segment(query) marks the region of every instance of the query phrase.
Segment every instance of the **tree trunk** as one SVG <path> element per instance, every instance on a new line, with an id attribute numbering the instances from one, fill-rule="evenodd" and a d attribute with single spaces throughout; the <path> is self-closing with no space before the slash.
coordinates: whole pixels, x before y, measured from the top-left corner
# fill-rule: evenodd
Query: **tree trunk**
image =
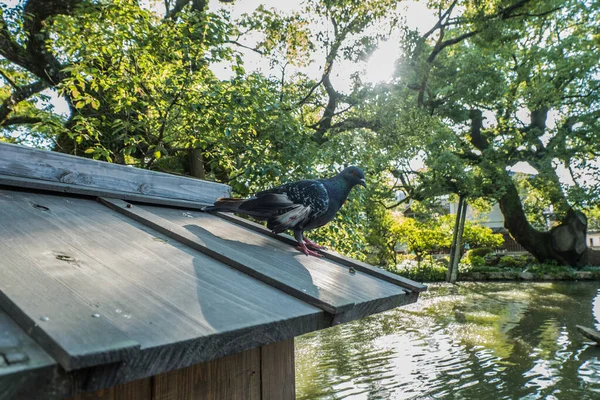
<path id="1" fill-rule="evenodd" d="M 559 225 L 546 232 L 539 231 L 531 226 L 527 220 L 518 192 L 514 184 L 510 183 L 506 186 L 506 193 L 499 199 L 499 205 L 505 220 L 505 227 L 517 242 L 541 262 L 547 262 L 556 261 L 561 264 L 577 267 L 588 265 L 600 265 L 600 252 L 588 248 L 586 243 L 587 219 L 582 212 L 569 209 L 565 217 Z"/>
<path id="2" fill-rule="evenodd" d="M 190 174 L 191 176 L 205 180 L 206 178 L 206 174 L 204 164 L 204 160 L 203 153 L 202 149 L 192 149 L 189 151 L 190 169 Z"/>

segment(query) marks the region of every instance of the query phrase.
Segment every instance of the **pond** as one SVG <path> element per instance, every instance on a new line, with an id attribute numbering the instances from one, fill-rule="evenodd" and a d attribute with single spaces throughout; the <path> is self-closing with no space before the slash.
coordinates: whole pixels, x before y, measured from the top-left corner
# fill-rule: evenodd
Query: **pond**
<path id="1" fill-rule="evenodd" d="M 297 400 L 340 399 L 491 399 L 600 399 L 600 349 L 579 334 L 575 325 L 600 328 L 600 282 L 565 283 L 488 283 L 430 284 L 428 292 L 422 294 L 417 304 L 375 315 L 365 319 L 306 335 L 296 339 L 296 374 Z"/>

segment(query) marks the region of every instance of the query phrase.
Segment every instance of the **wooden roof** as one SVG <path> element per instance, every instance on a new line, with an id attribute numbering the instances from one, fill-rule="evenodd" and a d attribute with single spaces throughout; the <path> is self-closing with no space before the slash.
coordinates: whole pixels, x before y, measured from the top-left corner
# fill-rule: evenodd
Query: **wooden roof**
<path id="1" fill-rule="evenodd" d="M 331 252 L 325 252 L 325 258 L 306 257 L 289 244 L 295 242 L 289 236 L 272 234 L 260 225 L 232 216 L 217 216 L 200 212 L 199 208 L 230 192 L 228 186 L 0 143 L 0 345 L 0 399 L 30 387 L 47 398 L 106 387 L 218 358 L 254 347 L 283 340 L 416 301 L 425 286 Z"/>

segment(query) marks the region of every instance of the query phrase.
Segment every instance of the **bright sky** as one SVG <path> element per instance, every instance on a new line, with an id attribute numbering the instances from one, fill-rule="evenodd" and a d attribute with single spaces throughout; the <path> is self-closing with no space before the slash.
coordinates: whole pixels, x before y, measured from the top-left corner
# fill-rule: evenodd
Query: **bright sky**
<path id="1" fill-rule="evenodd" d="M 398 36 L 392 36 L 387 42 L 383 42 L 366 63 L 358 64 L 347 62 L 339 62 L 332 75 L 332 82 L 336 89 L 343 92 L 349 90 L 351 85 L 351 75 L 357 71 L 362 70 L 364 82 L 374 83 L 390 80 L 394 71 L 395 62 L 399 55 Z M 301 9 L 301 2 L 297 1 L 267 0 L 238 0 L 230 4 L 225 4 L 215 0 L 210 0 L 210 7 L 214 9 L 219 8 L 224 8 L 229 10 L 234 18 L 246 13 L 251 13 L 260 5 L 277 10 L 282 13 L 288 13 Z M 412 1 L 405 1 L 401 8 L 409 27 L 419 29 L 422 33 L 428 30 L 435 24 L 436 19 L 423 2 Z M 280 69 L 270 69 L 268 60 L 251 51 L 245 51 L 246 70 L 260 70 L 266 74 L 280 75 Z M 66 117 L 69 113 L 67 103 L 53 90 L 48 89 L 42 93 L 50 96 L 56 112 Z M 324 54 L 316 54 L 316 62 L 301 70 L 316 79 L 320 77 Z M 212 66 L 215 73 L 220 79 L 229 79 L 232 75 L 231 68 L 223 63 Z M 163 1 L 145 0 L 141 4 L 155 8 L 160 13 L 164 13 Z M 7 0 L 11 3 L 18 3 L 18 0 Z"/>

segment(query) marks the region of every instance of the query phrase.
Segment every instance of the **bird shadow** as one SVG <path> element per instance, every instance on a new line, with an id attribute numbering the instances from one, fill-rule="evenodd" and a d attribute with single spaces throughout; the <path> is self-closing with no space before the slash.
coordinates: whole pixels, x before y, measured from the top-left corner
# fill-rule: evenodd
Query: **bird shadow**
<path id="1" fill-rule="evenodd" d="M 260 244 L 252 244 L 225 237 L 226 231 L 221 235 L 217 235 L 207 229 L 195 224 L 188 224 L 183 227 L 206 244 L 216 242 L 222 245 L 222 254 L 271 278 L 296 288 L 314 297 L 319 297 L 319 288 L 314 284 L 312 275 L 306 267 L 295 258 L 299 256 L 305 257 L 292 246 L 284 243 L 279 243 L 274 239 L 256 233 L 248 231 L 248 235 L 260 235 L 264 241 Z"/>

